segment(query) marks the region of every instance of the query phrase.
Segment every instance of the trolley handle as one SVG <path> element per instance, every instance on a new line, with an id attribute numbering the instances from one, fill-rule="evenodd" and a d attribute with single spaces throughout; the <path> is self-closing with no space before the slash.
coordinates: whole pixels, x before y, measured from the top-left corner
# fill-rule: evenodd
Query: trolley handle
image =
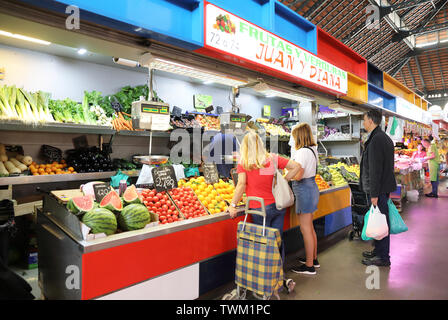
<path id="1" fill-rule="evenodd" d="M 242 231 L 244 231 L 245 226 L 248 215 L 249 214 L 254 214 L 259 215 L 263 217 L 263 236 L 265 236 L 266 220 L 266 211 L 265 206 L 264 199 L 259 197 L 247 197 L 245 209 L 245 218 L 243 224 Z M 249 207 L 250 201 L 255 201 L 260 203 L 261 205 L 261 211 L 255 210 L 250 210 Z"/>

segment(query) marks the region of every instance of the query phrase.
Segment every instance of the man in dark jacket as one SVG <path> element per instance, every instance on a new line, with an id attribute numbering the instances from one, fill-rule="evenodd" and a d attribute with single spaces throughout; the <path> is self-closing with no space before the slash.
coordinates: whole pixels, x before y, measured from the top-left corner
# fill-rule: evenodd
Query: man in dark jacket
<path id="1" fill-rule="evenodd" d="M 389 215 L 388 202 L 390 193 L 395 191 L 397 188 L 394 172 L 394 144 L 387 134 L 383 131 L 380 126 L 382 119 L 381 111 L 371 110 L 364 115 L 364 127 L 370 135 L 366 141 L 361 161 L 360 178 L 360 187 L 368 196 L 372 204 L 380 209 L 381 213 L 385 214 L 389 226 Z M 390 258 L 389 254 L 390 248 L 390 234 L 388 236 L 379 241 L 375 240 L 374 243 L 375 249 L 370 252 L 363 252 L 365 259 L 361 262 L 366 265 L 390 266 Z"/>

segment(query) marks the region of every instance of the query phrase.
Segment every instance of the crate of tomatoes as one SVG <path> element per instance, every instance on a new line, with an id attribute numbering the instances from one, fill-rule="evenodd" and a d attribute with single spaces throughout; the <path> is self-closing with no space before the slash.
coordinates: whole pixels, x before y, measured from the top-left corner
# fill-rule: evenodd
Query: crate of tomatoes
<path id="1" fill-rule="evenodd" d="M 192 189 L 187 187 L 178 187 L 180 188 L 173 189 L 169 191 L 169 195 L 177 207 L 185 218 L 186 219 L 190 219 L 209 215 L 206 209 L 199 200 Z"/>
<path id="2" fill-rule="evenodd" d="M 161 192 L 159 193 L 154 190 L 148 189 L 144 189 L 141 194 L 143 198 L 143 202 L 150 212 L 156 215 L 157 220 L 162 224 L 171 223 L 184 220 L 184 217 L 176 207 L 166 192 Z"/>

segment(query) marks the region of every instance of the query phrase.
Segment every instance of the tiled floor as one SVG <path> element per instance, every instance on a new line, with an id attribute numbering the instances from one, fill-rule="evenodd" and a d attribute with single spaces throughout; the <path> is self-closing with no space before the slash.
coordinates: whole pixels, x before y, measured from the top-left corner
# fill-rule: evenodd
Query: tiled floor
<path id="1" fill-rule="evenodd" d="M 318 271 L 317 276 L 303 276 L 288 272 L 286 276 L 292 278 L 296 283 L 296 289 L 290 294 L 280 293 L 281 299 L 303 300 L 314 299 L 448 299 L 448 275 L 447 271 L 448 257 L 446 248 L 448 241 L 448 192 L 445 181 L 440 187 L 439 199 L 427 198 L 423 196 L 417 203 L 405 203 L 403 209 L 402 216 L 410 230 L 405 233 L 391 236 L 391 260 L 392 266 L 388 268 L 379 268 L 380 282 L 380 289 L 366 289 L 366 280 L 371 275 L 366 273 L 366 266 L 361 264 L 361 255 L 363 251 L 372 249 L 370 244 L 360 240 L 356 241 L 341 240 L 319 254 L 319 261 L 322 267 Z M 38 281 L 37 270 L 21 270 L 14 268 L 12 269 L 28 281 L 33 289 L 33 294 L 38 300 L 41 296 Z M 231 283 L 215 291 L 214 295 L 207 295 L 207 299 L 219 299 L 234 286 Z"/>
<path id="2" fill-rule="evenodd" d="M 9 268 L 15 272 L 29 283 L 32 288 L 32 292 L 31 292 L 35 298 L 37 300 L 41 299 L 41 291 L 38 285 L 38 269 L 24 270 L 13 266 Z"/>

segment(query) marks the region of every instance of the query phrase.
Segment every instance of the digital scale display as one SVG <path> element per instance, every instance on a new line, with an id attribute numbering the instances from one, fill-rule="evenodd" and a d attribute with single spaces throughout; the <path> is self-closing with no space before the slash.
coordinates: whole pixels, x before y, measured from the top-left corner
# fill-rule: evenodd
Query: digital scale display
<path id="1" fill-rule="evenodd" d="M 142 104 L 141 108 L 142 113 L 160 114 L 164 115 L 168 115 L 169 113 L 169 107 L 163 106 L 158 106 L 146 104 Z"/>
<path id="2" fill-rule="evenodd" d="M 246 117 L 231 117 L 231 122 L 235 122 L 244 123 L 246 122 Z"/>

